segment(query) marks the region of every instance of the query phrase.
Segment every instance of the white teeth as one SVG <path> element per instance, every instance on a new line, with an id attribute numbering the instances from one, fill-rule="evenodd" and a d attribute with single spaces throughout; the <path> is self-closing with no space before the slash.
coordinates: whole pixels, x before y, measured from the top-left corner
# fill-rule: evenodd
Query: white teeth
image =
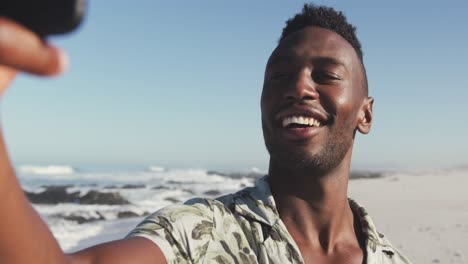
<path id="1" fill-rule="evenodd" d="M 312 126 L 319 126 L 321 125 L 319 121 L 314 119 L 314 118 L 302 116 L 288 116 L 290 117 L 285 117 L 282 122 L 282 126 L 285 127 L 291 124 L 296 124 Z"/>
<path id="2" fill-rule="evenodd" d="M 285 127 L 291 123 L 291 118 L 289 117 L 287 117 L 283 119 L 282 126 Z"/>

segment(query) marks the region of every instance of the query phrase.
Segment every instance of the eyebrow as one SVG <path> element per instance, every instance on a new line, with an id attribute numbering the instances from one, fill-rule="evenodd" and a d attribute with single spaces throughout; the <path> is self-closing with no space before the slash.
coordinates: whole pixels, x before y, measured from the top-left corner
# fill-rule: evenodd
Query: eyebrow
<path id="1" fill-rule="evenodd" d="M 346 68 L 345 64 L 341 61 L 334 58 L 328 57 L 314 57 L 316 58 L 312 58 L 311 61 L 316 64 L 329 65 L 340 66 Z"/>
<path id="2" fill-rule="evenodd" d="M 340 66 L 346 68 L 345 64 L 339 60 L 336 59 L 331 57 L 314 57 L 309 60 L 309 61 L 314 64 Z M 294 60 L 294 56 L 290 55 L 279 55 L 281 56 L 276 56 L 270 59 L 267 64 L 267 67 L 272 66 L 272 65 L 284 62 L 289 62 L 293 60 Z"/>
<path id="3" fill-rule="evenodd" d="M 274 57 L 269 59 L 267 63 L 267 67 L 272 66 L 272 65 L 284 62 L 288 62 L 293 60 L 293 56 L 287 55 L 282 55 L 280 56 L 274 56 Z"/>

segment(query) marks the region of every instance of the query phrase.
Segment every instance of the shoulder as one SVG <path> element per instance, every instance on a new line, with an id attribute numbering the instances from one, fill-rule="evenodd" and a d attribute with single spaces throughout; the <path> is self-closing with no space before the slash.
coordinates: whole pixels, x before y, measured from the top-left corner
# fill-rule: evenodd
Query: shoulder
<path id="1" fill-rule="evenodd" d="M 188 233 L 192 238 L 196 238 L 201 235 L 196 232 L 209 233 L 215 226 L 216 220 L 227 215 L 231 212 L 225 207 L 223 203 L 215 199 L 201 198 L 193 198 L 182 204 L 173 205 L 165 207 L 148 216 L 138 227 L 144 227 L 153 229 L 162 228 L 168 231 L 173 236 L 185 237 Z"/>
<path id="2" fill-rule="evenodd" d="M 227 260 L 236 258 L 235 253 L 246 257 L 250 251 L 244 252 L 248 246 L 248 242 L 234 215 L 222 201 L 216 199 L 194 198 L 180 205 L 175 205 L 164 208 L 154 213 L 148 217 L 135 228 L 129 235 L 129 237 L 139 236 L 148 238 L 158 245 L 169 263 L 185 263 L 200 262 L 220 258 Z M 228 201 L 231 200 L 226 196 L 221 200 Z M 231 263 L 230 260 L 225 263 Z M 229 252 L 225 254 L 221 252 Z"/>
<path id="3" fill-rule="evenodd" d="M 214 219 L 220 207 L 213 199 L 194 198 L 183 204 L 168 206 L 161 209 L 150 215 L 135 227 L 127 236 L 127 238 L 134 237 L 143 237 L 152 241 L 161 249 L 166 259 L 167 263 L 192 263 L 194 259 L 199 259 L 207 249 L 208 242 L 213 236 L 213 232 L 215 228 Z"/>

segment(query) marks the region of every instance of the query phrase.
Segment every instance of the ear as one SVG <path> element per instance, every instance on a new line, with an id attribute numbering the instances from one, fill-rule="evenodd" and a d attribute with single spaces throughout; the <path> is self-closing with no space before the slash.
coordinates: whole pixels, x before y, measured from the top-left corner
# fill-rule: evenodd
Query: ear
<path id="1" fill-rule="evenodd" d="M 368 97 L 364 99 L 364 100 L 360 110 L 359 111 L 357 129 L 360 133 L 364 134 L 368 134 L 370 131 L 372 123 L 373 115 L 373 106 L 374 98 L 370 97 Z"/>

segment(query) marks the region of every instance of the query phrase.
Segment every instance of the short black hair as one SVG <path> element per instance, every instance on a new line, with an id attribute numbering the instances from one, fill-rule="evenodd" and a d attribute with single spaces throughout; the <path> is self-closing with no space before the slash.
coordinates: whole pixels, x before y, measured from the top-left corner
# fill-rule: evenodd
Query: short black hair
<path id="1" fill-rule="evenodd" d="M 279 42 L 291 34 L 309 26 L 314 26 L 330 30 L 336 33 L 345 39 L 354 49 L 361 63 L 362 69 L 363 71 L 364 83 L 363 83 L 366 94 L 368 93 L 368 87 L 366 71 L 364 66 L 363 55 L 361 44 L 356 34 L 356 27 L 348 22 L 346 17 L 342 12 L 326 6 L 317 6 L 311 3 L 306 3 L 303 7 L 302 11 L 286 21 L 286 25 L 283 29 Z"/>

